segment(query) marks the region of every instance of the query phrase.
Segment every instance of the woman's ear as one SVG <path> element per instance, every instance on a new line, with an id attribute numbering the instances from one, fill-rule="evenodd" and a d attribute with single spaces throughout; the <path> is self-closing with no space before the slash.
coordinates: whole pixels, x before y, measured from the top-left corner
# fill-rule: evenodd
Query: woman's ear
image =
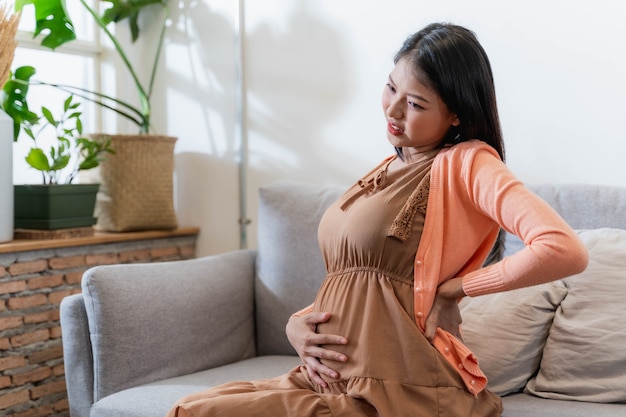
<path id="1" fill-rule="evenodd" d="M 460 120 L 457 115 L 454 115 L 454 117 L 451 124 L 452 126 L 457 127 L 461 124 Z"/>

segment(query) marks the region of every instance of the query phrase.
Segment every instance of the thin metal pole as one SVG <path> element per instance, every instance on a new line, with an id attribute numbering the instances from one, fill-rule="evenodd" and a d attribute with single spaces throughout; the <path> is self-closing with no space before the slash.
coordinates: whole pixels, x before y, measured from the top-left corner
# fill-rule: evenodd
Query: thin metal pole
<path id="1" fill-rule="evenodd" d="M 245 42 L 245 9 L 244 0 L 238 0 L 237 7 L 238 16 L 236 21 L 237 53 L 236 61 L 237 81 L 237 106 L 238 120 L 237 133 L 239 145 L 239 211 L 240 245 L 240 249 L 246 249 L 248 245 L 247 238 L 247 230 L 248 226 L 251 222 L 247 215 L 247 178 L 248 156 L 248 149 L 246 101 L 245 66 L 244 56 Z"/>

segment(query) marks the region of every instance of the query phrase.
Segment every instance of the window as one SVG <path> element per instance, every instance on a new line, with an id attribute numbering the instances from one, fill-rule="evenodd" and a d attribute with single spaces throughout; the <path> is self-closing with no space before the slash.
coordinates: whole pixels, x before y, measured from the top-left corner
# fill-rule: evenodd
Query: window
<path id="1" fill-rule="evenodd" d="M 79 1 L 68 1 L 66 4 L 77 34 L 78 39 L 53 51 L 39 45 L 39 39 L 33 40 L 31 33 L 35 26 L 33 5 L 24 6 L 17 37 L 18 43 L 12 69 L 26 65 L 34 66 L 37 71 L 33 79 L 55 84 L 68 85 L 96 90 L 100 90 L 101 49 L 98 31 Z M 14 143 L 13 162 L 13 180 L 15 184 L 38 183 L 42 181 L 40 173 L 29 166 L 24 160 L 34 141 L 22 132 L 18 141 Z M 49 86 L 32 86 L 29 92 L 29 107 L 39 114 L 42 105 L 47 107 L 56 115 L 62 109 L 63 103 L 69 94 Z M 81 100 L 82 120 L 85 132 L 93 132 L 101 130 L 101 111 L 99 107 L 85 100 Z M 52 140 L 50 131 L 50 137 L 42 137 L 37 143 L 41 148 L 47 149 L 46 141 Z"/>

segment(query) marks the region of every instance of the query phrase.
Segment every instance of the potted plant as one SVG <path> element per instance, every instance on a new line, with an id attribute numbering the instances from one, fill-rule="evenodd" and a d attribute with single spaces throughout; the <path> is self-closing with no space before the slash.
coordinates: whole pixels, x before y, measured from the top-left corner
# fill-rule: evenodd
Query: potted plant
<path id="1" fill-rule="evenodd" d="M 19 229 L 40 229 L 47 230 L 86 227 L 95 224 L 94 209 L 99 184 L 75 184 L 74 180 L 79 172 L 95 168 L 103 159 L 103 155 L 113 153 L 110 140 L 94 140 L 84 136 L 81 118 L 80 105 L 71 94 L 64 101 L 61 114 L 56 117 L 48 107 L 42 106 L 39 114 L 30 110 L 27 102 L 28 86 L 24 84 L 35 72 L 34 67 L 19 67 L 4 85 L 2 91 L 2 106 L 13 119 L 16 131 L 23 130 L 34 143 L 24 160 L 32 167 L 42 173 L 42 183 L 34 185 L 14 185 L 14 228 Z M 52 144 L 45 148 L 40 142 L 46 133 L 52 134 Z"/>
<path id="2" fill-rule="evenodd" d="M 92 134 L 93 140 L 110 140 L 117 153 L 100 164 L 100 189 L 96 206 L 99 229 L 111 231 L 123 231 L 153 229 L 171 229 L 177 225 L 173 204 L 174 137 L 154 134 L 151 124 L 151 98 L 162 51 L 169 15 L 168 0 L 102 0 L 98 3 L 111 5 L 102 13 L 91 7 L 86 0 L 78 0 L 112 45 L 134 83 L 138 105 L 98 92 L 72 86 L 55 84 L 43 81 L 28 81 L 32 83 L 47 84 L 98 104 L 132 122 L 138 127 L 138 135 L 108 134 Z M 110 26 L 126 20 L 129 24 L 133 43 L 140 36 L 139 21 L 140 12 L 149 7 L 161 7 L 161 15 L 159 35 L 148 81 L 142 82 L 122 43 Z M 41 45 L 54 49 L 76 38 L 72 21 L 66 10 L 64 0 L 17 0 L 16 10 L 22 12 L 25 5 L 34 5 L 36 24 L 33 36 L 42 36 Z"/>

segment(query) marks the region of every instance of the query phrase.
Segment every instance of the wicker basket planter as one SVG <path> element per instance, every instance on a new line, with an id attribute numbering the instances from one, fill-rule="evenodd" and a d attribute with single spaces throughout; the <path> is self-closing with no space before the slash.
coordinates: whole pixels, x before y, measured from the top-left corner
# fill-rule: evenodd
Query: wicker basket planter
<path id="1" fill-rule="evenodd" d="M 115 155 L 109 155 L 100 165 L 100 189 L 97 196 L 95 214 L 98 219 L 96 229 L 117 232 L 144 230 L 172 229 L 177 227 L 173 198 L 174 146 L 177 139 L 169 136 L 151 135 L 117 135 L 95 134 L 93 138 L 110 137 Z"/>

